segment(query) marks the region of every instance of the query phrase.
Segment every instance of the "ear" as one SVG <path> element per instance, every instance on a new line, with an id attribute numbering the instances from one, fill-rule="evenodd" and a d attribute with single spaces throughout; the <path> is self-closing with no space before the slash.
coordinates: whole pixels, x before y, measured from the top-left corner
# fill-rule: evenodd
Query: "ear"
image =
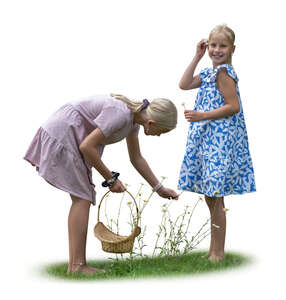
<path id="1" fill-rule="evenodd" d="M 150 127 L 150 125 L 155 125 L 156 123 L 156 121 L 152 120 L 148 120 L 147 123 Z"/>
<path id="2" fill-rule="evenodd" d="M 236 46 L 234 44 L 233 47 L 232 53 L 234 53 L 236 48 Z"/>

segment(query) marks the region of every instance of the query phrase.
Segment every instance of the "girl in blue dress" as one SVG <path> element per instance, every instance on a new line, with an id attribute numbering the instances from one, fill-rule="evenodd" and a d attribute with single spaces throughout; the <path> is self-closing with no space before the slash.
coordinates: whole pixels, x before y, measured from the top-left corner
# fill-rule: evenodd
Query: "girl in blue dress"
<path id="1" fill-rule="evenodd" d="M 235 35 L 233 31 L 225 25 L 219 25 L 212 30 L 208 40 L 202 40 L 198 43 L 195 56 L 183 75 L 179 85 L 181 89 L 186 90 L 199 88 L 195 103 L 194 110 L 185 110 L 184 114 L 186 119 L 190 124 L 185 154 L 181 168 L 178 185 L 178 189 L 194 192 L 205 195 L 205 199 L 210 211 L 211 221 L 211 240 L 208 256 L 211 261 L 219 261 L 224 259 L 224 252 L 226 225 L 226 221 L 224 201 L 224 196 L 234 194 L 241 194 L 256 191 L 254 173 L 248 143 L 248 139 L 238 85 L 238 78 L 231 64 L 235 47 L 234 43 Z M 199 75 L 194 76 L 194 72 L 200 60 L 204 55 L 207 49 L 214 68 L 207 68 L 201 71 Z"/>

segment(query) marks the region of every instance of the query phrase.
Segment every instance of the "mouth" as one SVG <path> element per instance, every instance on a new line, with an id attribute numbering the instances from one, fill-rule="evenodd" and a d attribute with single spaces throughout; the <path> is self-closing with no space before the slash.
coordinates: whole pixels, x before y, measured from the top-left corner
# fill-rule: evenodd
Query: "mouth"
<path id="1" fill-rule="evenodd" d="M 222 55 L 213 55 L 212 57 L 215 59 L 220 59 L 224 56 Z"/>

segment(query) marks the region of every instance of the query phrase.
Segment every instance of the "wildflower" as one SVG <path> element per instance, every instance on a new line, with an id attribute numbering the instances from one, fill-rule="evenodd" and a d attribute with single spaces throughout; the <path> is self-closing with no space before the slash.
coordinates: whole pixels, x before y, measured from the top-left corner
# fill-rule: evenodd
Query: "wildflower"
<path id="1" fill-rule="evenodd" d="M 137 194 L 139 195 L 140 198 L 142 195 L 142 193 Z"/>
<path id="2" fill-rule="evenodd" d="M 149 200 L 144 200 L 144 203 L 147 203 L 148 201 Z"/>
<path id="3" fill-rule="evenodd" d="M 130 201 L 126 203 L 128 204 L 126 205 L 131 205 L 133 203 Z"/>
<path id="4" fill-rule="evenodd" d="M 227 212 L 230 210 L 228 208 L 224 208 L 224 211 Z"/>
<path id="5" fill-rule="evenodd" d="M 165 209 L 163 209 L 162 212 L 165 213 L 168 211 Z"/>
<path id="6" fill-rule="evenodd" d="M 202 201 L 203 201 L 203 197 L 201 196 L 199 196 L 199 200 Z"/>
<path id="7" fill-rule="evenodd" d="M 164 180 L 168 177 L 165 176 L 161 176 L 162 180 Z"/>
<path id="8" fill-rule="evenodd" d="M 212 224 L 212 226 L 216 228 L 220 228 L 221 227 L 215 224 Z"/>
<path id="9" fill-rule="evenodd" d="M 128 187 L 130 185 L 127 183 L 125 183 L 125 187 Z"/>

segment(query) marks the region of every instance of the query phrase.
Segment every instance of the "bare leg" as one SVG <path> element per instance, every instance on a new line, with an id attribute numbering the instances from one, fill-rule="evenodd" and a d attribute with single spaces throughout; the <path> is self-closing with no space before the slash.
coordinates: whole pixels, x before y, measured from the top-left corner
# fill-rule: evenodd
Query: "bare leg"
<path id="1" fill-rule="evenodd" d="M 68 220 L 69 246 L 69 264 L 67 274 L 75 271 L 81 272 L 87 274 L 92 274 L 98 272 L 99 270 L 94 268 L 88 267 L 86 263 L 86 244 L 88 224 L 89 217 L 90 203 L 89 201 L 70 195 L 72 200 L 72 204 L 69 215 Z"/>
<path id="2" fill-rule="evenodd" d="M 205 199 L 210 211 L 211 221 L 211 239 L 210 246 L 208 254 L 210 261 L 219 261 L 224 259 L 225 233 L 226 235 L 226 219 L 224 207 L 224 197 L 211 197 L 205 196 Z"/>

